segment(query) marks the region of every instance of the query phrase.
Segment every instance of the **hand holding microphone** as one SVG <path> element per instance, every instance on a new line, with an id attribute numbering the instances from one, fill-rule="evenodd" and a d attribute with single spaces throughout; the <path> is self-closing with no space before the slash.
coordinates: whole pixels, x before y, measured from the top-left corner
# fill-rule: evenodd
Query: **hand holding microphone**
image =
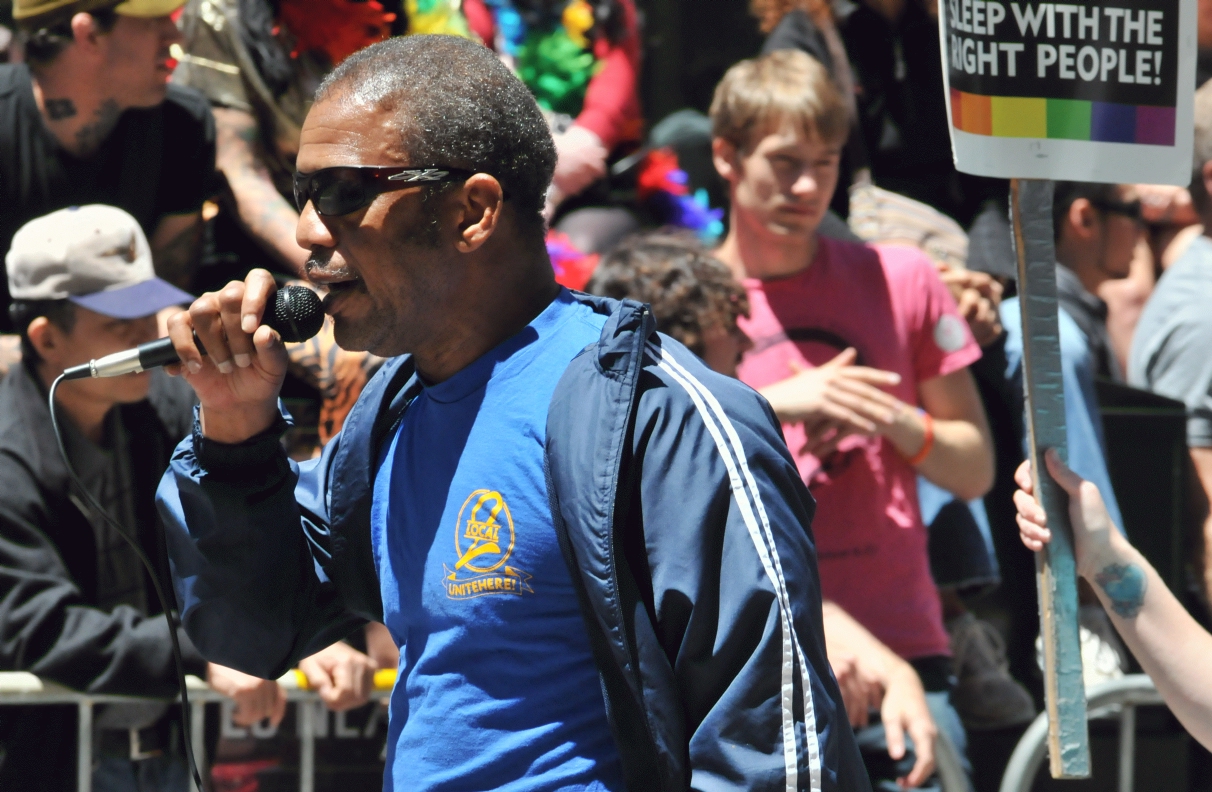
<path id="1" fill-rule="evenodd" d="M 290 323 L 271 323 L 278 289 L 269 271 L 255 268 L 242 281 L 233 281 L 219 291 L 201 295 L 187 310 L 169 319 L 169 337 L 179 361 L 169 372 L 181 374 L 194 389 L 202 405 L 203 435 L 219 442 L 239 443 L 269 428 L 278 417 L 277 399 L 289 363 L 283 341 Z M 294 319 L 300 329 L 310 316 L 307 339 L 319 331 L 323 318 L 318 299 Z M 305 288 L 300 302 L 316 296 Z"/>
<path id="2" fill-rule="evenodd" d="M 307 287 L 292 285 L 281 288 L 276 294 L 263 322 L 278 333 L 283 341 L 289 343 L 306 340 L 317 334 L 323 323 L 323 309 L 319 298 Z M 145 371 L 162 366 L 170 366 L 181 362 L 171 338 L 165 337 L 66 369 L 62 379 L 104 378 Z M 195 332 L 193 341 L 203 356 L 208 353 Z"/>

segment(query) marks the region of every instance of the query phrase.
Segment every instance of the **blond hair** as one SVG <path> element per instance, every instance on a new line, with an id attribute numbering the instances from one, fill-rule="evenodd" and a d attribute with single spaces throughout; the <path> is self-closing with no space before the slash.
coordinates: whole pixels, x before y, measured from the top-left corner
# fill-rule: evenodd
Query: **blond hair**
<path id="1" fill-rule="evenodd" d="M 741 61 L 730 68 L 716 88 L 710 110 L 713 136 L 725 139 L 742 150 L 748 148 L 759 134 L 766 134 L 787 121 L 798 125 L 808 137 L 840 145 L 846 139 L 849 129 L 849 116 L 847 107 L 824 66 L 817 60 L 799 50 L 780 50 L 755 59 Z"/>

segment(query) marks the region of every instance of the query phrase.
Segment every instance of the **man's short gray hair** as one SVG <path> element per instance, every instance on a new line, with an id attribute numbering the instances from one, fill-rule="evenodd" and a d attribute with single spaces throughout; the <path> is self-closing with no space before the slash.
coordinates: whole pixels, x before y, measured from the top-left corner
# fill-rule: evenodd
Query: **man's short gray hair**
<path id="1" fill-rule="evenodd" d="M 395 113 L 404 151 L 417 166 L 449 166 L 487 173 L 498 179 L 522 218 L 540 228 L 546 192 L 555 167 L 556 153 L 549 127 L 529 90 L 489 49 L 474 41 L 446 35 L 416 35 L 379 42 L 344 60 L 317 89 L 316 103 L 330 98 Z"/>

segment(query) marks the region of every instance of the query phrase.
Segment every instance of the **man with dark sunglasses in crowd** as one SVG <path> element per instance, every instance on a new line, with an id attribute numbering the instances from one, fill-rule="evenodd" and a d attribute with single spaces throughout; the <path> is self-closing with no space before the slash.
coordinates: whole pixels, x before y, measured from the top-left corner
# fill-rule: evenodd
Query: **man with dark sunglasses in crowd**
<path id="1" fill-rule="evenodd" d="M 1098 378 L 1123 382 L 1123 374 L 1110 343 L 1106 327 L 1107 305 L 1096 293 L 1104 281 L 1127 278 L 1142 229 L 1140 201 L 1133 186 L 1059 181 L 1054 187 L 1053 212 L 1061 367 L 1064 382 L 1068 465 L 1098 488 L 1117 526 L 1123 524 L 1107 465 L 1103 426 L 1095 385 Z M 1125 670 L 1126 655 L 1105 613 L 1091 592 L 1084 592 L 1080 616 L 1083 656 L 1097 658 L 1083 667 L 1087 685 L 1118 676 Z M 1008 384 L 1022 402 L 1023 343 L 1019 299 L 1015 297 L 1002 303 L 1001 318 L 1008 335 L 1005 346 Z M 1027 601 L 1016 612 L 1022 620 L 1034 620 L 1035 606 Z"/>
<path id="2" fill-rule="evenodd" d="M 15 0 L 12 8 L 25 63 L 0 66 L 0 206 L 0 250 L 7 250 L 14 233 L 26 222 L 60 208 L 97 203 L 120 207 L 137 219 L 149 241 L 158 276 L 188 289 L 201 246 L 202 204 L 213 184 L 215 149 L 214 121 L 204 98 L 193 90 L 170 85 L 169 47 L 181 38 L 170 16 L 185 0 Z M 20 331 L 9 324 L 7 292 L 0 277 L 0 331 Z"/>
<path id="3" fill-rule="evenodd" d="M 341 346 L 389 357 L 319 460 L 289 463 L 277 441 L 287 423 L 277 404 L 287 359 L 279 338 L 259 322 L 273 282 L 263 269 L 202 298 L 169 322 L 182 373 L 202 402 L 194 434 L 180 445 L 159 492 L 185 628 L 206 656 L 259 676 L 274 677 L 301 656 L 370 620 L 384 621 L 401 651 L 400 675 L 392 695 L 385 790 L 444 788 L 577 789 L 870 790 L 825 653 L 811 520 L 814 508 L 767 406 L 751 389 L 709 370 L 679 343 L 659 334 L 646 306 L 575 294 L 557 285 L 545 247 L 542 209 L 557 155 L 547 124 L 527 88 L 486 47 L 454 36 L 413 36 L 375 44 L 344 61 L 321 86 L 303 127 L 295 188 L 302 209 L 296 239 L 310 251 L 306 277 L 328 291 L 323 303 Z"/>

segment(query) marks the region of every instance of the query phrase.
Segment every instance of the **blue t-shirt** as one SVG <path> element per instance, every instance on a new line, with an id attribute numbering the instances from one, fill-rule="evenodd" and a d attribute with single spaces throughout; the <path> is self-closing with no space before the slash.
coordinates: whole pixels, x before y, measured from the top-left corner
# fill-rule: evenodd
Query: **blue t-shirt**
<path id="1" fill-rule="evenodd" d="M 401 651 L 399 678 L 391 698 L 385 789 L 411 792 L 423 790 L 620 790 L 624 787 L 617 750 L 609 728 L 598 675 L 576 594 L 553 527 L 544 472 L 545 429 L 550 398 L 567 365 L 582 349 L 599 338 L 605 319 L 563 292 L 529 326 L 447 380 L 424 389 L 406 410 L 399 431 L 386 450 L 374 484 L 372 531 L 386 624 Z"/>

